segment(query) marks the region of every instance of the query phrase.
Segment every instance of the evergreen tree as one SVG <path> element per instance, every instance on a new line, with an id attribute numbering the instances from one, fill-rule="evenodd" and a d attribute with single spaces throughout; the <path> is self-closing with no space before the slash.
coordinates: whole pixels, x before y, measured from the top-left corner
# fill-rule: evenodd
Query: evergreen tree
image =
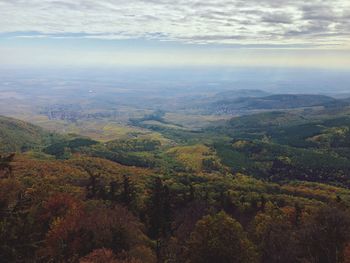
<path id="1" fill-rule="evenodd" d="M 90 178 L 88 183 L 86 187 L 87 192 L 86 194 L 86 198 L 91 199 L 96 197 L 97 191 L 98 190 L 97 187 L 97 181 L 96 176 L 92 175 L 90 175 Z"/>
<path id="2" fill-rule="evenodd" d="M 149 221 L 150 229 L 149 227 L 150 236 L 153 238 L 165 237 L 170 232 L 171 218 L 171 200 L 170 192 L 168 187 L 163 185 L 162 181 L 158 176 L 154 182 L 152 193 L 148 209 L 149 209 Z"/>
<path id="3" fill-rule="evenodd" d="M 123 178 L 123 190 L 121 195 L 121 199 L 122 203 L 123 203 L 127 206 L 129 206 L 132 202 L 135 194 L 135 190 L 133 185 L 130 180 L 128 176 L 124 175 Z"/>
<path id="4" fill-rule="evenodd" d="M 118 200 L 117 199 L 117 189 L 118 185 L 116 181 L 112 181 L 111 183 L 110 181 L 109 197 L 109 200 L 114 201 Z"/>

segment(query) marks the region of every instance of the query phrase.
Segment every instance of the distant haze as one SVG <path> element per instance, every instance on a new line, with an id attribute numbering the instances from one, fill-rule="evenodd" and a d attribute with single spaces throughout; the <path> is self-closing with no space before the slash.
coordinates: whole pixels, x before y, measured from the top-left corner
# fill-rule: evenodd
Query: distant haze
<path id="1" fill-rule="evenodd" d="M 250 89 L 267 91 L 273 93 L 293 93 L 324 94 L 350 97 L 350 76 L 349 71 L 343 70 L 310 69 L 300 68 L 261 67 L 203 67 L 129 67 L 65 68 L 30 69 L 26 67 L 17 69 L 1 69 L 0 74 L 0 91 L 25 90 L 29 92 L 44 92 L 54 89 L 64 88 L 65 90 L 86 89 L 86 91 L 103 92 L 107 89 L 114 89 L 118 93 L 124 90 L 128 93 L 135 91 L 153 92 L 157 95 L 162 96 L 168 94 L 187 93 L 218 92 L 228 90 Z"/>

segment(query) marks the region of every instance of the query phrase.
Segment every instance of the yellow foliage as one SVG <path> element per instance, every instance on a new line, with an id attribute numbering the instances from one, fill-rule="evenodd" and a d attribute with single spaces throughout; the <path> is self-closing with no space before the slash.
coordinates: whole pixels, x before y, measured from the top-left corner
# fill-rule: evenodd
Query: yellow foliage
<path id="1" fill-rule="evenodd" d="M 173 155 L 176 159 L 187 167 L 192 169 L 195 171 L 200 172 L 202 169 L 202 165 L 203 159 L 205 159 L 209 157 L 214 157 L 213 153 L 211 153 L 209 147 L 206 146 L 201 144 L 198 144 L 198 145 L 174 147 L 167 151 L 168 154 Z"/>

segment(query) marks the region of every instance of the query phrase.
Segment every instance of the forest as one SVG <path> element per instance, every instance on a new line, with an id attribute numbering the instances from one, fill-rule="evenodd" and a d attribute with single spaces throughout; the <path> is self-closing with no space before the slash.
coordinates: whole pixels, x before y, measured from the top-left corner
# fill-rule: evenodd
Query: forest
<path id="1" fill-rule="evenodd" d="M 209 262 L 318 263 L 350 262 L 350 151 L 350 110 L 345 106 L 341 108 L 328 108 L 305 110 L 272 111 L 246 115 L 215 123 L 198 130 L 187 130 L 169 125 L 160 111 L 130 121 L 135 125 L 162 134 L 165 139 L 130 134 L 126 137 L 103 142 L 79 135 L 54 133 L 28 123 L 7 117 L 0 117 L 1 150 L 0 165 L 0 253 L 2 262 L 129 262 L 182 262 L 204 263 Z"/>

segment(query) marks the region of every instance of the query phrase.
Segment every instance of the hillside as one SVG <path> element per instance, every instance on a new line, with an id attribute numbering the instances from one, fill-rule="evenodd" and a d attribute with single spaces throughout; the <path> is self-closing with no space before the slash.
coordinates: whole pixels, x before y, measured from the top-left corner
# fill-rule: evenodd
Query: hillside
<path id="1" fill-rule="evenodd" d="M 171 262 L 187 262 L 195 252 L 201 260 L 189 262 L 206 262 L 203 256 L 206 252 L 198 247 L 200 242 L 223 242 L 215 248 L 222 258 L 222 251 L 236 251 L 232 241 L 224 238 L 228 235 L 245 244 L 222 262 L 228 262 L 238 253 L 248 253 L 250 262 L 310 262 L 315 256 L 324 257 L 323 250 L 314 249 L 321 241 L 323 247 L 331 247 L 339 238 L 328 235 L 340 227 L 339 234 L 350 230 L 350 128 L 350 110 L 343 108 L 317 108 L 309 110 L 274 111 L 238 117 L 225 122 L 213 123 L 211 127 L 200 130 L 180 129 L 173 125 L 148 125 L 149 130 L 156 129 L 163 137 L 149 137 L 127 136 L 115 140 L 99 142 L 86 137 L 53 135 L 33 125 L 13 119 L 3 118 L 1 128 L 7 136 L 2 137 L 6 147 L 30 147 L 30 151 L 9 155 L 0 151 L 0 247 L 0 253 L 7 262 L 48 262 L 53 261 L 81 263 L 106 262 L 140 263 Z M 344 236 L 340 250 L 335 250 L 341 257 L 345 256 L 350 239 Z M 284 244 L 281 248 L 270 247 L 270 244 Z M 167 144 L 156 138 L 167 139 Z M 157 122 L 164 123 L 163 116 Z M 201 235 L 208 232 L 203 241 Z M 323 221 L 327 222 L 325 230 Z"/>
<path id="2" fill-rule="evenodd" d="M 322 106 L 327 107 L 338 106 L 340 105 L 345 106 L 349 104 L 344 101 L 338 100 L 334 98 L 322 95 L 315 95 L 293 94 L 276 94 L 278 95 L 273 95 L 261 97 L 243 97 L 230 99 L 230 98 L 223 99 L 213 103 L 207 107 L 213 112 L 226 114 L 251 110 L 266 110 L 289 109 L 311 107 Z"/>
<path id="3" fill-rule="evenodd" d="M 15 152 L 28 150 L 37 147 L 42 147 L 42 146 L 50 143 L 50 142 L 58 137 L 58 135 L 53 134 L 39 127 L 26 122 L 11 118 L 0 116 L 0 152 Z"/>
<path id="4" fill-rule="evenodd" d="M 230 90 L 217 93 L 211 98 L 214 100 L 222 100 L 229 99 L 248 98 L 254 98 L 265 97 L 271 95 L 271 94 L 265 91 L 260 90 L 256 89 L 239 89 L 237 90 Z"/>
<path id="5" fill-rule="evenodd" d="M 212 129 L 212 131 L 229 137 L 231 140 L 217 140 L 215 148 L 223 163 L 231 167 L 234 171 L 247 172 L 258 177 L 274 181 L 286 181 L 295 180 L 323 182 L 350 187 L 350 113 L 346 110 L 338 111 L 328 110 L 315 110 L 310 111 L 268 112 L 234 118 L 223 125 Z"/>

